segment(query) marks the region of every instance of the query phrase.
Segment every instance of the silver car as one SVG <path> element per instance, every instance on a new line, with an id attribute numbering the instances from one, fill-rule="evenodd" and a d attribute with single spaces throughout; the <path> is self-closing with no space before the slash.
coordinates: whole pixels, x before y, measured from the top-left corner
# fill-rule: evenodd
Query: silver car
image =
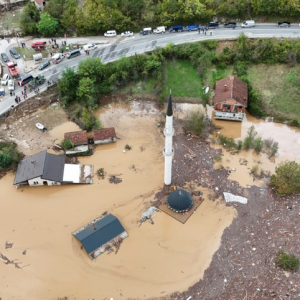
<path id="1" fill-rule="evenodd" d="M 126 32 L 121 33 L 121 37 L 130 37 L 134 35 L 133 32 L 129 31 L 124 31 Z"/>

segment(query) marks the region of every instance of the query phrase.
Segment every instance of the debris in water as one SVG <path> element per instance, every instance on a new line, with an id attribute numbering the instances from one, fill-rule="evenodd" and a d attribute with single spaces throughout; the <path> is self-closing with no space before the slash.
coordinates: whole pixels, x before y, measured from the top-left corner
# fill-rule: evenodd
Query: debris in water
<path id="1" fill-rule="evenodd" d="M 238 202 L 243 204 L 247 204 L 247 198 L 239 196 L 234 195 L 230 193 L 223 192 L 225 200 L 227 203 L 232 202 Z"/>
<path id="2" fill-rule="evenodd" d="M 144 221 L 149 220 L 153 225 L 154 223 L 152 219 L 152 216 L 155 211 L 158 211 L 156 207 L 152 206 L 148 208 L 142 215 L 140 222 L 146 222 Z"/>
<path id="3" fill-rule="evenodd" d="M 6 242 L 5 245 L 5 249 L 12 248 L 13 244 L 13 243 Z"/>
<path id="4" fill-rule="evenodd" d="M 110 175 L 109 178 L 109 182 L 112 183 L 117 184 L 122 182 L 122 179 L 118 177 L 116 176 L 118 175 Z M 121 173 L 120 175 L 122 175 Z"/>

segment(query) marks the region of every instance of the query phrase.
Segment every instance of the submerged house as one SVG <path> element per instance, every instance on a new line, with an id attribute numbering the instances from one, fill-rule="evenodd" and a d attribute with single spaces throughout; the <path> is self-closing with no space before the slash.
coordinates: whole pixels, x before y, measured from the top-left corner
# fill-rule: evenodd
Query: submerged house
<path id="1" fill-rule="evenodd" d="M 18 186 L 29 185 L 29 186 L 54 185 L 81 183 L 92 183 L 93 175 L 93 166 L 89 165 L 69 164 L 65 164 L 65 157 L 48 153 L 44 150 L 29 157 L 19 162 L 17 170 L 13 184 Z"/>
<path id="2" fill-rule="evenodd" d="M 94 220 L 85 225 L 72 233 L 73 236 L 80 242 L 87 253 L 92 260 L 104 252 L 109 248 L 119 244 L 122 240 L 129 236 L 117 218 L 111 214 L 106 215 L 102 215 Z"/>
<path id="3" fill-rule="evenodd" d="M 110 127 L 112 128 L 105 128 L 98 130 L 93 130 L 93 136 L 94 144 L 104 144 L 116 142 L 116 138 L 117 139 L 114 127 Z"/>
<path id="4" fill-rule="evenodd" d="M 89 150 L 88 144 L 88 140 L 87 131 L 77 131 L 73 132 L 69 132 L 64 134 L 64 140 L 68 139 L 74 144 L 74 148 L 65 151 L 67 155 L 70 155 L 79 153 L 83 153 Z"/>
<path id="5" fill-rule="evenodd" d="M 237 121 L 242 121 L 245 114 L 245 109 L 247 108 L 248 100 L 248 91 L 247 84 L 236 77 L 232 76 L 223 79 L 216 82 L 215 94 L 214 99 L 214 119 L 221 119 Z"/>

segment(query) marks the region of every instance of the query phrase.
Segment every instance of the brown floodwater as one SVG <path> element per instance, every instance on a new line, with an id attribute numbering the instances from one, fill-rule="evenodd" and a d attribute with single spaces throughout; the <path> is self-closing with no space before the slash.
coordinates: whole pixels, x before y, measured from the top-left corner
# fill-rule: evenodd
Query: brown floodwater
<path id="1" fill-rule="evenodd" d="M 115 127 L 118 139 L 115 144 L 97 146 L 94 155 L 80 159 L 81 163 L 94 165 L 94 169 L 103 168 L 106 174 L 105 179 L 94 178 L 93 185 L 78 185 L 29 187 L 17 189 L 12 185 L 14 176 L 10 173 L 0 181 L 1 197 L 0 201 L 2 213 L 0 231 L 0 252 L 11 260 L 19 260 L 21 269 L 16 268 L 13 264 L 7 265 L 0 261 L 1 280 L 0 284 L 1 298 L 6 299 L 54 299 L 65 296 L 69 299 L 126 299 L 132 297 L 144 298 L 164 295 L 178 290 L 183 291 L 199 280 L 210 263 L 214 253 L 219 247 L 222 234 L 236 216 L 235 208 L 225 206 L 223 199 L 213 202 L 207 199 L 212 190 L 198 188 L 204 193 L 204 201 L 184 225 L 162 212 L 156 212 L 153 218 L 154 226 L 147 222 L 139 226 L 139 220 L 144 210 L 148 208 L 156 192 L 163 187 L 163 178 L 164 160 L 162 154 L 164 138 L 157 124 L 164 116 L 149 102 L 135 102 L 123 105 L 114 104 L 98 110 L 97 113 L 104 127 Z M 71 234 L 75 230 L 105 212 L 109 211 L 118 218 L 130 236 L 122 242 L 119 253 L 103 254 L 92 261 Z M 67 122 L 65 128 L 62 124 L 49 132 L 50 137 L 62 140 L 64 132 L 77 130 L 76 126 Z M 123 180 L 118 184 L 110 184 L 107 177 L 112 174 L 116 175 Z M 5 241 L 13 243 L 13 248 L 5 249 Z M 131 146 L 132 150 L 123 152 L 126 143 Z"/>
<path id="2" fill-rule="evenodd" d="M 257 154 L 252 151 L 242 151 L 237 154 L 230 154 L 229 152 L 223 151 L 222 161 L 216 164 L 216 169 L 222 164 L 225 168 L 229 168 L 231 172 L 229 179 L 237 181 L 244 187 L 255 184 L 260 186 L 264 183 L 256 178 L 255 183 L 250 173 L 250 171 L 256 164 L 261 171 L 274 173 L 276 166 L 281 163 L 287 160 L 292 160 L 300 163 L 300 154 L 298 150 L 300 145 L 300 131 L 299 129 L 282 124 L 261 120 L 254 117 L 247 113 L 247 114 L 242 122 L 238 122 L 223 120 L 215 120 L 213 117 L 213 108 L 207 105 L 207 114 L 212 120 L 213 124 L 221 128 L 216 135 L 221 134 L 227 137 L 230 137 L 236 140 L 242 140 L 247 136 L 247 132 L 251 126 L 254 126 L 258 136 L 262 137 L 262 139 L 272 139 L 279 144 L 278 153 L 274 159 L 270 160 L 265 153 Z M 247 165 L 240 165 L 240 159 L 247 159 Z M 218 144 L 213 147 L 222 148 Z"/>

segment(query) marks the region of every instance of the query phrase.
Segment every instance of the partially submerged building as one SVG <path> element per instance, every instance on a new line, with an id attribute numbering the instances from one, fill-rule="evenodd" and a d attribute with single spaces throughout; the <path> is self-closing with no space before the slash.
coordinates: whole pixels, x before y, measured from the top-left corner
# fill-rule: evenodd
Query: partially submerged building
<path id="1" fill-rule="evenodd" d="M 120 243 L 124 239 L 129 236 L 117 218 L 111 214 L 106 215 L 102 215 L 94 220 L 85 225 L 72 233 L 73 236 L 80 242 L 87 253 L 92 260 L 104 252 L 108 249 Z"/>
<path id="2" fill-rule="evenodd" d="M 76 131 L 74 132 L 69 132 L 64 134 L 64 140 L 68 139 L 74 144 L 74 148 L 65 151 L 67 155 L 77 154 L 80 153 L 84 153 L 88 151 L 89 149 L 88 144 L 88 140 L 87 131 Z"/>
<path id="3" fill-rule="evenodd" d="M 97 130 L 93 130 L 93 136 L 94 144 L 104 144 L 116 142 L 117 139 L 114 127 L 110 127 L 112 128 L 105 128 Z"/>
<path id="4" fill-rule="evenodd" d="M 93 166 L 89 165 L 69 164 L 65 164 L 65 157 L 48 153 L 44 150 L 29 157 L 19 162 L 13 185 L 23 186 L 24 185 L 34 186 L 49 185 L 55 185 L 81 183 L 92 183 L 93 175 Z"/>
<path id="5" fill-rule="evenodd" d="M 186 191 L 181 189 L 177 189 L 179 190 L 172 191 L 169 195 L 167 199 L 168 208 L 178 213 L 185 212 L 189 210 L 193 205 L 194 202 L 192 196 Z"/>
<path id="6" fill-rule="evenodd" d="M 215 94 L 214 99 L 214 119 L 221 119 L 237 121 L 242 121 L 247 107 L 248 101 L 248 91 L 247 84 L 236 77 L 232 76 L 223 79 L 216 82 Z"/>

